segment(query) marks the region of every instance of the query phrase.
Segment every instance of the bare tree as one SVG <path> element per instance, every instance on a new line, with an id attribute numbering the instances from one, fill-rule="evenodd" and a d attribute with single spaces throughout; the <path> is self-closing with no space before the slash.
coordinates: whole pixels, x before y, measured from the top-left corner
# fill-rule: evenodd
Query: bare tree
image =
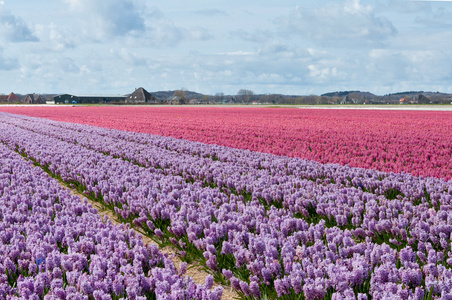
<path id="1" fill-rule="evenodd" d="M 237 98 L 240 102 L 247 103 L 251 102 L 251 99 L 254 94 L 255 93 L 251 90 L 244 89 L 240 89 L 237 94 Z"/>
<path id="2" fill-rule="evenodd" d="M 210 98 L 209 95 L 203 95 L 201 99 L 201 103 L 204 104 L 208 104 L 210 102 L 209 99 Z"/>
<path id="3" fill-rule="evenodd" d="M 188 91 L 184 88 L 182 88 L 180 89 L 175 91 L 173 95 L 173 97 L 175 97 L 179 98 L 178 100 L 178 104 L 186 104 L 187 102 L 186 95 L 186 91 Z"/>
<path id="4" fill-rule="evenodd" d="M 301 97 L 300 96 L 301 100 L 300 98 L 302 104 L 319 104 L 319 97 L 315 95 L 310 95 Z"/>
<path id="5" fill-rule="evenodd" d="M 216 93 L 213 99 L 214 99 L 214 102 L 219 103 L 223 102 L 224 100 L 224 93 L 220 92 L 221 93 Z"/>
<path id="6" fill-rule="evenodd" d="M 268 94 L 261 97 L 262 102 L 266 103 L 270 103 L 274 104 L 278 103 L 282 103 L 284 102 L 284 98 L 282 95 L 278 94 Z"/>
<path id="7" fill-rule="evenodd" d="M 186 98 L 186 94 L 187 90 L 185 88 L 181 88 L 181 89 L 175 91 L 173 95 L 173 96 L 183 98 L 185 99 Z"/>

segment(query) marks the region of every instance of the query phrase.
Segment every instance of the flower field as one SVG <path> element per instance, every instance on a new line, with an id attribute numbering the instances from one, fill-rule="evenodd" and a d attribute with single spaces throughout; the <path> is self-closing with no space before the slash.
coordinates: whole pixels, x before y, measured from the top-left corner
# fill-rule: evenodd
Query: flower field
<path id="1" fill-rule="evenodd" d="M 452 179 L 452 137 L 452 112 L 369 110 L 341 110 L 265 108 L 145 107 L 0 107 L 4 111 L 32 116 L 122 130 L 181 138 L 199 142 L 293 157 L 298 157 L 325 163 L 333 163 L 397 173 L 405 172 L 418 176 L 430 176 L 448 179 Z"/>
<path id="2" fill-rule="evenodd" d="M 372 118 L 365 112 L 347 117 L 336 111 L 309 112 L 280 109 L 269 110 L 253 109 L 255 122 L 244 109 L 232 109 L 223 116 L 221 110 L 207 110 L 213 115 L 200 118 L 191 110 L 159 108 L 161 114 L 149 114 L 150 109 L 141 108 L 134 118 L 127 116 L 128 108 L 73 108 L 34 109 L 34 115 L 83 123 L 95 123 L 98 127 L 0 112 L 0 176 L 1 226 L 0 289 L 2 298 L 65 299 L 145 299 L 220 299 L 221 287 L 210 291 L 213 280 L 233 287 L 242 299 L 452 299 L 452 183 L 450 161 L 451 141 L 447 131 L 451 129 L 450 113 L 383 112 Z M 179 274 L 169 259 L 155 247 L 144 245 L 130 228 L 150 237 L 162 246 L 172 245 L 184 262 L 201 264 L 211 275 L 204 285 L 198 285 Z M 58 180 L 114 213 L 126 225 L 118 227 L 102 220 L 95 210 L 60 186 Z M 31 115 L 23 107 L 15 109 Z M 335 129 L 325 126 L 337 122 Z M 324 164 L 330 160 L 342 164 Z M 101 127 L 112 127 L 129 131 L 123 131 Z"/>
<path id="3" fill-rule="evenodd" d="M 13 148 L 9 147 L 2 134 L 0 149 L 0 241 L 0 299 L 89 299 L 118 299 L 126 296 L 130 299 L 156 299 L 158 294 L 162 300 L 167 296 L 181 295 L 187 299 L 221 299 L 221 288 L 210 291 L 212 279 L 203 286 L 197 285 L 191 280 L 180 275 L 169 258 L 161 253 L 157 246 L 143 245 L 143 241 L 127 226 L 117 227 L 108 222 L 104 222 L 94 209 L 86 202 L 82 203 L 77 196 L 72 196 L 43 170 L 35 167 L 32 161 L 26 160 Z M 2 127 L 8 119 L 1 115 Z"/>

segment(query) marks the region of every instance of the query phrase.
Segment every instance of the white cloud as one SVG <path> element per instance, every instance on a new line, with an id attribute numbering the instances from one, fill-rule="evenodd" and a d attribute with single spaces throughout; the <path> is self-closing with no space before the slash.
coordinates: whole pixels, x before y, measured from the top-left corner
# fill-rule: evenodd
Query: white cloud
<path id="1" fill-rule="evenodd" d="M 390 37 L 395 35 L 398 32 L 391 22 L 385 17 L 376 15 L 374 9 L 370 6 L 362 6 L 359 0 L 353 0 L 339 3 L 327 3 L 322 6 L 308 7 L 297 6 L 290 16 L 279 18 L 278 21 L 281 25 L 282 33 L 293 35 L 299 35 L 311 41 L 328 45 L 353 46 L 370 46 L 381 45 Z"/>
<path id="2" fill-rule="evenodd" d="M 0 37 L 9 42 L 35 42 L 39 40 L 37 38 L 22 18 L 14 15 L 10 12 L 4 7 L 4 2 L 0 2 Z"/>
<path id="3" fill-rule="evenodd" d="M 160 18 L 161 19 L 154 20 L 149 27 L 148 34 L 146 37 L 147 39 L 142 40 L 146 45 L 156 47 L 162 47 L 174 45 L 178 44 L 185 39 L 185 35 L 183 30 L 175 25 L 174 22 L 168 19 Z"/>
<path id="4" fill-rule="evenodd" d="M 52 51 L 61 52 L 66 50 L 75 48 L 77 36 L 73 32 L 66 28 L 59 26 L 52 22 L 47 25 L 39 24 L 35 26 L 35 30 L 36 34 L 39 38 L 42 44 L 38 47 L 46 51 Z"/>
<path id="5" fill-rule="evenodd" d="M 309 76 L 315 81 L 323 82 L 331 80 L 338 76 L 338 71 L 336 67 L 323 66 L 319 65 L 310 65 L 308 66 L 309 72 L 310 70 Z"/>
<path id="6" fill-rule="evenodd" d="M 3 55 L 3 50 L 4 49 L 0 48 L 0 70 L 7 71 L 9 71 L 15 69 L 19 67 L 18 63 L 16 59 L 6 58 Z"/>
<path id="7" fill-rule="evenodd" d="M 92 38 L 102 40 L 119 36 L 124 36 L 130 34 L 138 34 L 145 31 L 145 22 L 142 8 L 130 0 L 111 0 L 107 1 L 101 0 L 65 0 L 69 5 L 71 10 L 77 14 L 83 29 L 85 30 L 85 34 Z"/>
<path id="8" fill-rule="evenodd" d="M 208 29 L 201 27 L 193 27 L 195 28 L 191 28 L 186 31 L 186 39 L 190 40 L 201 41 L 206 41 L 212 39 L 213 39 L 213 35 L 210 33 Z"/>
<path id="9" fill-rule="evenodd" d="M 212 17 L 223 16 L 227 16 L 227 14 L 224 10 L 216 9 L 200 9 L 202 10 L 198 10 L 194 12 L 199 15 Z"/>
<path id="10" fill-rule="evenodd" d="M 83 32 L 82 35 L 85 39 L 104 42 L 118 41 L 123 42 L 132 47 L 150 47 L 157 48 L 176 45 L 184 41 L 205 41 L 213 38 L 208 29 L 200 26 L 193 26 L 185 27 L 176 25 L 174 21 L 166 17 L 158 8 L 148 7 L 145 1 L 123 0 L 64 0 L 69 6 L 75 20 L 77 19 Z"/>
<path id="11" fill-rule="evenodd" d="M 240 50 L 236 51 L 228 52 L 224 52 L 218 53 L 218 55 L 235 56 L 244 56 L 255 55 L 259 54 L 259 51 L 255 52 L 246 51 Z"/>
<path id="12" fill-rule="evenodd" d="M 123 48 L 118 51 L 114 50 L 116 49 L 111 49 L 111 53 L 126 63 L 127 65 L 132 66 L 146 66 L 147 64 L 146 58 L 143 57 L 134 52 L 129 50 L 125 48 Z"/>
<path id="13" fill-rule="evenodd" d="M 452 10 L 448 9 L 444 7 L 442 7 L 439 9 L 432 10 L 429 14 L 424 14 L 417 16 L 416 21 L 419 23 L 424 24 L 428 26 L 436 26 L 434 27 L 440 30 L 450 30 L 450 29 L 452 25 Z"/>
<path id="14" fill-rule="evenodd" d="M 344 8 L 344 12 L 352 15 L 363 14 L 367 14 L 365 15 L 372 13 L 372 9 L 371 6 L 365 6 L 361 5 L 360 0 L 352 0 L 345 3 Z"/>
<path id="15" fill-rule="evenodd" d="M 234 31 L 230 33 L 231 37 L 238 37 L 246 41 L 254 42 L 259 43 L 265 42 L 273 37 L 274 33 L 267 30 L 261 30 L 261 29 L 251 32 L 242 29 L 240 30 Z"/>
<path id="16" fill-rule="evenodd" d="M 374 50 L 369 53 L 370 62 L 372 66 L 367 70 L 370 72 L 375 72 L 386 76 L 380 78 L 386 83 L 397 80 L 401 81 L 416 82 L 427 84 L 431 84 L 441 82 L 447 82 L 451 77 L 452 63 L 449 58 L 452 54 L 452 50 L 448 52 L 432 50 L 381 50 Z"/>
<path id="17" fill-rule="evenodd" d="M 432 8 L 431 4 L 424 1 L 417 1 L 395 0 L 391 0 L 383 2 L 378 2 L 375 6 L 375 10 L 381 13 L 392 12 L 396 12 L 396 13 L 404 15 L 405 18 L 407 14 L 420 13 L 428 13 Z"/>

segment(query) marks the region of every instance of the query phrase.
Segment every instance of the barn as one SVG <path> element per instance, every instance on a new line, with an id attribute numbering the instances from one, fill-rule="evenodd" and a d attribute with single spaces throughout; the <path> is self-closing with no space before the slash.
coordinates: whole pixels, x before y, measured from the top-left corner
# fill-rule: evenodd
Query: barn
<path id="1" fill-rule="evenodd" d="M 127 97 L 125 101 L 126 103 L 137 104 L 142 104 L 147 103 L 152 104 L 156 104 L 158 103 L 157 99 L 153 96 L 147 91 L 143 88 L 142 87 L 135 89 L 135 91 Z"/>
<path id="2" fill-rule="evenodd" d="M 105 103 L 120 102 L 124 102 L 126 98 L 125 96 L 115 95 L 81 95 L 65 94 L 61 94 L 54 97 L 55 104 L 86 104 Z"/>
<path id="3" fill-rule="evenodd" d="M 21 100 L 17 95 L 12 92 L 8 95 L 0 95 L 0 102 L 14 103 L 18 103 L 22 101 Z"/>

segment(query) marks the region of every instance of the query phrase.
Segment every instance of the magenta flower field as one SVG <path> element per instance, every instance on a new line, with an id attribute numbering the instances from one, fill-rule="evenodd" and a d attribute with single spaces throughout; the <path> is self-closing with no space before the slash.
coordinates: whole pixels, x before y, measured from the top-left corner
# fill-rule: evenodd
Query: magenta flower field
<path id="1" fill-rule="evenodd" d="M 224 146 L 312 160 L 323 163 L 332 163 L 396 173 L 405 172 L 415 175 L 430 176 L 448 179 L 452 178 L 452 112 L 416 111 L 294 109 L 274 108 L 203 108 L 181 107 L 3 107 L 0 110 L 61 121 L 72 122 L 128 131 L 168 136 Z"/>
<path id="2" fill-rule="evenodd" d="M 222 287 L 212 288 L 214 281 L 234 290 L 241 300 L 274 299 L 282 300 L 297 299 L 452 299 L 452 226 L 451 113 L 437 112 L 316 110 L 244 108 L 60 107 L 1 107 L 0 122 L 0 299 L 221 299 Z M 180 270 L 155 246 L 145 245 L 136 232 L 149 237 L 162 247 L 171 246 L 182 261 L 200 266 L 210 274 L 203 285 L 196 284 Z M 101 218 L 87 201 L 71 194 L 61 184 L 99 204 L 125 225 L 117 226 Z"/>

